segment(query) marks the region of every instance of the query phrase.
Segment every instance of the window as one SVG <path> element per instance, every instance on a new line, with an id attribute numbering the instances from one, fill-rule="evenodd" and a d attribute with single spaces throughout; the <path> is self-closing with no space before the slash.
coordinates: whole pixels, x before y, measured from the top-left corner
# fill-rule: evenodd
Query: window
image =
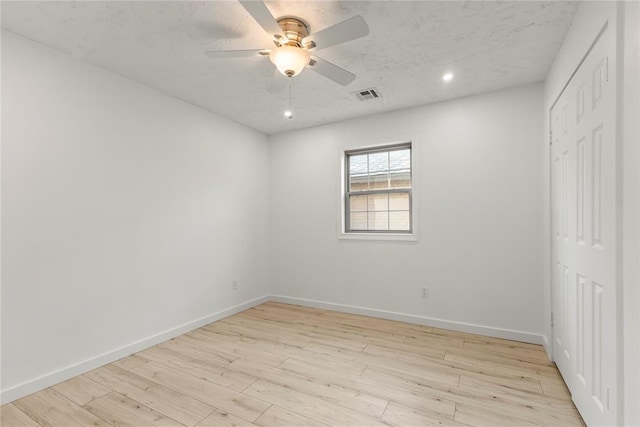
<path id="1" fill-rule="evenodd" d="M 412 204 L 411 143 L 400 144 L 345 152 L 345 233 L 412 233 Z"/>

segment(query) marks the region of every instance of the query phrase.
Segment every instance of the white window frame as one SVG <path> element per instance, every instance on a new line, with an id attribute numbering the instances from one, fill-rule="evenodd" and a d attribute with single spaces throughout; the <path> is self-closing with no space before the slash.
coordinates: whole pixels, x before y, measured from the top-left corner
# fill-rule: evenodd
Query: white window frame
<path id="1" fill-rule="evenodd" d="M 367 145 L 347 147 L 343 147 L 340 154 L 341 158 L 340 165 L 341 169 L 340 190 L 340 227 L 339 240 L 345 240 L 393 241 L 404 242 L 417 242 L 418 238 L 418 194 L 417 189 L 418 177 L 418 171 L 416 170 L 417 146 L 415 138 L 407 138 L 395 141 L 378 143 L 373 145 Z M 387 231 L 383 232 L 361 231 L 346 231 L 346 182 L 348 176 L 346 171 L 347 159 L 347 153 L 355 151 L 362 151 L 383 149 L 387 147 L 391 148 L 403 144 L 410 144 L 411 148 L 411 203 L 410 201 L 411 232 L 399 232 Z"/>

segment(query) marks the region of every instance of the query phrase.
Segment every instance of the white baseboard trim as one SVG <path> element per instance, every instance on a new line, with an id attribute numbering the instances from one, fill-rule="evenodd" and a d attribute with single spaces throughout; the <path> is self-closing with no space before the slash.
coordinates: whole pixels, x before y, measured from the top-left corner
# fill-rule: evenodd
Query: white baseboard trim
<path id="1" fill-rule="evenodd" d="M 71 365 L 61 369 L 6 389 L 0 392 L 0 403 L 4 404 L 67 380 L 145 349 L 218 320 L 222 319 L 255 306 L 271 300 L 270 296 L 266 295 L 231 307 L 189 322 L 168 330 L 140 340 L 94 357 Z"/>
<path id="2" fill-rule="evenodd" d="M 276 302 L 291 304 L 324 309 L 385 319 L 394 320 L 451 330 L 517 341 L 544 345 L 546 339 L 543 335 L 513 330 L 480 325 L 439 319 L 395 312 L 348 305 L 305 299 L 275 295 L 272 295 L 270 299 Z"/>

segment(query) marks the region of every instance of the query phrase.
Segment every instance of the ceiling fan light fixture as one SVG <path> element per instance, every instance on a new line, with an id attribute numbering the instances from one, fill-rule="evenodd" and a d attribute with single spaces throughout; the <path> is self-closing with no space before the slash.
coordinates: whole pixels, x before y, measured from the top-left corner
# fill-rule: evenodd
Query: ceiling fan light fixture
<path id="1" fill-rule="evenodd" d="M 286 45 L 275 48 L 269 55 L 271 61 L 284 76 L 291 77 L 299 74 L 310 61 L 310 54 L 303 49 L 295 46 Z"/>

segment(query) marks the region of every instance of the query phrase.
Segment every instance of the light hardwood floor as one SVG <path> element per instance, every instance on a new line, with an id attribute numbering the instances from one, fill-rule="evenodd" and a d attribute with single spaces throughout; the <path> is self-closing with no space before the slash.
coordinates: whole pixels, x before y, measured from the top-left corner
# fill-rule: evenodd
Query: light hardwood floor
<path id="1" fill-rule="evenodd" d="M 270 302 L 206 326 L 1 407 L 0 424 L 4 426 L 141 425 L 182 426 L 372 426 L 383 425 L 406 426 L 455 425 L 561 426 L 584 425 L 557 370 L 540 346 L 367 317 Z"/>

